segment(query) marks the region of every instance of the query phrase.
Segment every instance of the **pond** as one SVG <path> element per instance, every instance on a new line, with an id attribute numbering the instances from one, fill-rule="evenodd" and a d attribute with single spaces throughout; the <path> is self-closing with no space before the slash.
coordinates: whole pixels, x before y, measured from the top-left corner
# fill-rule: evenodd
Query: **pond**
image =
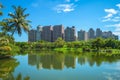
<path id="1" fill-rule="evenodd" d="M 120 56 L 113 55 L 111 56 L 95 55 L 91 55 L 91 53 L 83 53 L 79 54 L 69 53 L 66 54 L 58 52 L 41 52 L 39 53 L 29 53 L 25 55 L 18 55 L 14 57 L 11 59 L 4 59 L 0 60 L 0 80 L 120 80 Z"/>

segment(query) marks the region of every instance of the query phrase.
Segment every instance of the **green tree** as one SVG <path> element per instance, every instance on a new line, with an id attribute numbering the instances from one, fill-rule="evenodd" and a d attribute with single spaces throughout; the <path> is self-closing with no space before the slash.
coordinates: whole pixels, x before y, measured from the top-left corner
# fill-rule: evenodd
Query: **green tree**
<path id="1" fill-rule="evenodd" d="M 0 2 L 0 9 L 4 8 L 3 7 L 3 6 Z M 3 14 L 1 10 L 0 11 L 0 16 Z"/>
<path id="2" fill-rule="evenodd" d="M 10 33 L 12 31 L 12 27 L 10 27 L 8 22 L 6 22 L 2 21 L 0 25 L 1 26 L 3 26 L 1 28 L 3 36 L 7 35 L 9 31 Z"/>
<path id="3" fill-rule="evenodd" d="M 105 42 L 105 47 L 116 48 L 117 47 L 116 44 L 117 43 L 116 40 L 109 38 L 111 39 L 106 39 Z"/>
<path id="4" fill-rule="evenodd" d="M 103 47 L 104 43 L 104 40 L 101 38 L 96 38 L 98 39 L 94 39 L 91 43 L 91 47 L 98 50 Z"/>
<path id="5" fill-rule="evenodd" d="M 22 33 L 22 30 L 26 31 L 25 32 L 29 31 L 30 23 L 29 25 L 30 21 L 25 19 L 29 16 L 29 14 L 25 14 L 25 12 L 26 8 L 22 8 L 21 6 L 17 6 L 16 8 L 16 6 L 12 6 L 14 10 L 14 13 L 10 13 L 8 14 L 11 18 L 4 19 L 4 21 L 8 23 L 11 28 L 13 29 L 12 32 L 11 36 L 13 36 L 16 31 L 20 37 Z"/>
<path id="6" fill-rule="evenodd" d="M 54 43 L 55 46 L 59 48 L 64 46 L 65 42 L 61 37 L 57 39 Z"/>

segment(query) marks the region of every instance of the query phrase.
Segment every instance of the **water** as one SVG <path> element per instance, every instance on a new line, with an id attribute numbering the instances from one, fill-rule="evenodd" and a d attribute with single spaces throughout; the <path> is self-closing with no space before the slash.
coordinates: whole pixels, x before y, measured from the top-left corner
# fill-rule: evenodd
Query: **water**
<path id="1" fill-rule="evenodd" d="M 38 53 L 27 54 L 22 56 L 22 55 L 15 56 L 14 59 L 4 59 L 0 60 L 0 80 L 120 80 L 120 56 L 99 56 L 101 55 L 94 56 L 90 55 L 90 53 L 76 55 L 71 53 L 66 54 L 60 53 L 53 53 L 55 52 L 50 53 L 46 52 L 48 53 L 42 53 L 36 54 Z"/>

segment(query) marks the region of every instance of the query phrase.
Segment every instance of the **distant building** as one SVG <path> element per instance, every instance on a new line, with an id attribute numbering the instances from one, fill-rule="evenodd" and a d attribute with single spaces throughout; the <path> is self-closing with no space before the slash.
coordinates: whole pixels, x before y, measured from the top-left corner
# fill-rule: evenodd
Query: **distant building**
<path id="1" fill-rule="evenodd" d="M 119 39 L 118 36 L 113 34 L 113 38 L 117 40 Z"/>
<path id="2" fill-rule="evenodd" d="M 28 33 L 28 42 L 35 42 L 36 40 L 36 33 L 37 31 L 32 29 L 32 31 L 31 29 Z"/>
<path id="3" fill-rule="evenodd" d="M 65 41 L 75 41 L 76 39 L 75 31 L 75 27 L 73 26 L 72 28 L 68 27 L 65 29 Z"/>
<path id="4" fill-rule="evenodd" d="M 98 37 L 102 37 L 102 30 L 99 29 L 101 28 L 97 28 L 96 31 L 96 39 Z"/>
<path id="5" fill-rule="evenodd" d="M 88 32 L 88 38 L 91 39 L 95 38 L 95 32 L 91 27 Z"/>
<path id="6" fill-rule="evenodd" d="M 102 33 L 102 37 L 105 38 L 112 38 L 118 40 L 118 36 L 113 34 L 111 31 L 107 31 L 106 33 L 106 31 Z"/>
<path id="7" fill-rule="evenodd" d="M 52 41 L 53 37 L 52 35 L 54 35 L 52 33 L 53 29 L 51 25 L 49 26 L 44 26 L 42 29 L 42 35 L 41 36 L 42 40 L 52 42 L 53 40 Z"/>
<path id="8" fill-rule="evenodd" d="M 33 42 L 43 40 L 45 41 L 52 42 L 56 41 L 59 37 L 63 39 L 64 39 L 64 40 L 69 42 L 70 41 L 75 41 L 76 39 L 76 33 L 75 28 L 74 26 L 70 27 L 67 27 L 64 31 L 64 29 L 63 25 L 54 25 L 53 28 L 50 24 L 50 26 L 43 26 L 45 27 L 38 26 L 36 30 L 33 29 L 28 32 L 28 42 Z M 99 29 L 101 28 L 97 28 L 95 32 L 91 27 L 88 32 L 87 32 L 83 30 L 78 31 L 77 38 L 78 36 L 78 40 L 82 40 L 87 41 L 89 39 L 93 39 L 99 37 L 106 38 L 110 38 L 117 39 L 118 41 L 118 36 L 113 34 L 111 31 L 107 31 L 101 32 L 103 31 Z"/>
<path id="9" fill-rule="evenodd" d="M 86 40 L 84 41 L 88 40 L 88 33 L 83 30 L 79 30 L 81 31 L 78 31 L 78 40 Z"/>
<path id="10" fill-rule="evenodd" d="M 85 35 L 84 40 L 87 41 L 88 39 L 88 33 L 86 31 L 85 33 L 84 37 Z"/>
<path id="11" fill-rule="evenodd" d="M 40 26 L 38 26 L 36 32 L 36 41 L 40 41 L 41 39 L 41 35 L 42 27 Z"/>
<path id="12" fill-rule="evenodd" d="M 64 38 L 64 29 L 63 25 L 54 25 L 53 28 L 53 42 L 56 41 L 60 36 L 63 40 Z"/>
<path id="13" fill-rule="evenodd" d="M 108 31 L 106 31 L 102 33 L 102 37 L 105 38 L 112 38 L 113 36 L 113 35 L 111 31 L 106 32 Z"/>

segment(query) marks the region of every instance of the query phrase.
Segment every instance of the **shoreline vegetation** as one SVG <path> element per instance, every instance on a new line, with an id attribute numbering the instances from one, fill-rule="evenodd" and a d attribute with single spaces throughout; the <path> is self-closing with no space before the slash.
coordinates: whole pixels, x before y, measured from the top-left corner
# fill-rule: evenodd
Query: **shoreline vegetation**
<path id="1" fill-rule="evenodd" d="M 56 51 L 64 53 L 74 52 L 79 53 L 87 53 L 85 52 L 94 53 L 105 54 L 105 56 L 107 52 L 107 55 L 120 55 L 120 49 L 119 51 L 120 47 L 120 42 L 119 40 L 111 39 L 107 39 L 99 38 L 93 39 L 86 41 L 78 41 L 70 42 L 66 42 L 63 40 L 61 39 L 63 38 L 59 38 L 54 42 L 39 41 L 37 42 L 16 42 L 16 45 L 19 46 L 21 50 L 28 51 L 46 51 L 44 50 L 50 51 L 48 50 L 52 51 Z"/>
<path id="2" fill-rule="evenodd" d="M 9 56 L 13 56 L 19 53 L 21 53 L 25 51 L 49 51 L 49 50 L 61 52 L 66 53 L 66 52 L 70 54 L 70 52 L 75 52 L 79 54 L 82 53 L 87 53 L 85 52 L 94 53 L 103 54 L 103 55 L 107 53 L 110 55 L 120 55 L 120 41 L 110 38 L 106 39 L 100 38 L 93 39 L 86 41 L 80 41 L 66 42 L 61 38 L 59 38 L 54 42 L 39 41 L 35 42 L 15 42 L 14 39 L 13 35 L 16 33 L 20 36 L 22 35 L 22 31 L 28 32 L 30 27 L 30 24 L 28 24 L 32 21 L 26 20 L 27 15 L 28 16 L 30 15 L 28 14 L 23 13 L 25 12 L 26 8 L 22 8 L 21 6 L 12 6 L 12 7 L 14 10 L 13 14 L 12 12 L 8 14 L 9 16 L 9 18 L 4 19 L 1 21 L 0 22 L 0 58 L 3 58 Z M 3 14 L 1 10 L 0 12 L 0 16 L 4 15 Z M 0 4 L 0 8 L 4 8 L 2 4 Z"/>

